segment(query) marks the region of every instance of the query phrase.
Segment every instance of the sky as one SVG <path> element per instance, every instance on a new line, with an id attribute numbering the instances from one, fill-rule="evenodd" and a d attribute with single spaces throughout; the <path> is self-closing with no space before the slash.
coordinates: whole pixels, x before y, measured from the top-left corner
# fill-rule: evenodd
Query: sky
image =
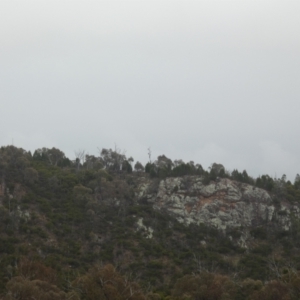
<path id="1" fill-rule="evenodd" d="M 163 154 L 170 158 L 199 163 L 206 169 L 214 162 L 223 164 L 227 170 L 247 170 L 248 174 L 255 177 L 265 174 L 278 178 L 285 174 L 292 182 L 300 168 L 300 1 L 256 1 L 252 0 L 234 1 L 214 0 L 204 1 L 142 1 L 63 1 L 0 0 L 0 146 L 13 145 L 31 151 L 44 147 L 61 149 L 72 160 L 75 156 L 75 151 L 84 150 L 90 154 L 98 155 L 98 149 L 118 147 L 124 153 L 145 164 L 148 160 L 148 148 L 151 148 L 152 160 Z"/>

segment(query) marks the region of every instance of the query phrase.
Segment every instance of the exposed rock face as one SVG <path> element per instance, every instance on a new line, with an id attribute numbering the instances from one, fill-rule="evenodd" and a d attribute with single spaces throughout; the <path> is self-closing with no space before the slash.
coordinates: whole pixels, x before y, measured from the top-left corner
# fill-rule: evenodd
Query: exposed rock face
<path id="1" fill-rule="evenodd" d="M 143 230 L 145 233 L 145 237 L 149 239 L 150 239 L 154 236 L 153 235 L 154 230 L 150 227 L 145 226 L 143 222 L 143 218 L 139 218 L 141 219 L 138 219 L 137 224 L 136 222 L 138 229 L 139 230 Z"/>
<path id="2" fill-rule="evenodd" d="M 281 204 L 281 208 L 275 207 L 269 194 L 264 190 L 250 185 L 237 182 L 227 179 L 221 179 L 208 185 L 203 185 L 201 177 L 197 176 L 191 176 L 179 178 L 169 178 L 160 181 L 158 188 L 157 193 L 150 192 L 147 187 L 151 184 L 144 183 L 141 185 L 137 196 L 153 203 L 154 208 L 173 215 L 181 222 L 187 224 L 193 223 L 198 224 L 202 223 L 223 230 L 230 228 L 235 228 L 243 226 L 244 228 L 275 223 L 282 229 L 288 230 L 291 224 L 290 215 L 292 213 L 296 216 L 300 217 L 300 212 L 299 208 L 295 206 L 291 207 L 287 204 Z"/>

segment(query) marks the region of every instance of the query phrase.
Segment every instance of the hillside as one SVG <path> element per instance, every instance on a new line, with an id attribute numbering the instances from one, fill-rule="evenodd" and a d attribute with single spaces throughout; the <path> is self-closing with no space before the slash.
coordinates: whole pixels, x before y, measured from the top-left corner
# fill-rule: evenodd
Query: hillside
<path id="1" fill-rule="evenodd" d="M 300 299 L 300 179 L 298 175 L 293 184 L 284 178 L 276 179 L 266 175 L 253 179 L 245 171 L 228 173 L 222 165 L 215 164 L 207 171 L 198 164 L 173 161 L 163 155 L 144 166 L 116 150 L 102 149 L 98 156 L 85 155 L 83 151 L 77 153 L 75 162 L 70 160 L 58 149 L 39 148 L 33 154 L 13 146 L 0 147 L 0 272 L 1 276 L 0 291 L 4 299 L 106 299 Z"/>

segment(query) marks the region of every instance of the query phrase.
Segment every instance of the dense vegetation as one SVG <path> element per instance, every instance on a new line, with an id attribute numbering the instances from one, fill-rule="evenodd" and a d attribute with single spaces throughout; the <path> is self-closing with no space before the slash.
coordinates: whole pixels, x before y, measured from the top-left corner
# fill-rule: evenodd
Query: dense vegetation
<path id="1" fill-rule="evenodd" d="M 256 179 L 249 177 L 246 171 L 227 172 L 222 165 L 215 164 L 207 171 L 200 165 L 192 162 L 174 161 L 161 154 L 153 163 L 150 156 L 146 166 L 127 157 L 117 149 L 101 149 L 99 156 L 85 155 L 84 151 L 76 151 L 76 159 L 72 162 L 58 149 L 39 148 L 33 154 L 13 146 L 0 147 L 0 293 L 4 299 L 236 299 L 300 299 L 300 221 L 294 217 L 290 231 L 270 232 L 267 228 L 259 227 L 251 229 L 252 242 L 248 249 L 241 248 L 235 241 L 242 235 L 243 227 L 224 233 L 202 225 L 184 226 L 170 216 L 157 211 L 146 201 L 137 201 L 135 195 L 136 188 L 144 180 L 152 180 L 151 190 L 157 189 L 159 180 L 168 177 L 199 175 L 205 184 L 222 177 L 254 185 L 269 191 L 276 206 L 283 200 L 296 204 L 300 202 L 300 178 L 298 174 L 293 184 L 284 177 L 277 180 L 265 174 Z M 137 220 L 142 218 L 144 226 L 154 228 L 153 237 L 149 238 L 146 231 L 137 226 Z"/>

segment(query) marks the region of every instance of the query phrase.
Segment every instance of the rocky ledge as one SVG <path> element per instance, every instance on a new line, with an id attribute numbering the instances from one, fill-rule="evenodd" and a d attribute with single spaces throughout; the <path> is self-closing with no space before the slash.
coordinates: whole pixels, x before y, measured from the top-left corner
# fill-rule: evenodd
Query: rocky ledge
<path id="1" fill-rule="evenodd" d="M 145 182 L 140 185 L 137 195 L 140 200 L 143 199 L 153 203 L 154 208 L 175 216 L 177 220 L 188 225 L 192 223 L 197 224 L 203 223 L 206 225 L 215 227 L 221 230 L 241 227 L 246 228 L 267 225 L 273 225 L 282 230 L 289 230 L 291 223 L 291 216 L 300 217 L 300 210 L 298 206 L 292 205 L 286 202 L 275 205 L 271 197 L 267 191 L 248 184 L 241 183 L 224 178 L 218 180 L 207 185 L 203 184 L 201 176 L 187 176 L 179 178 L 167 178 L 160 181 L 156 190 L 153 189 L 153 183 L 149 182 Z"/>

